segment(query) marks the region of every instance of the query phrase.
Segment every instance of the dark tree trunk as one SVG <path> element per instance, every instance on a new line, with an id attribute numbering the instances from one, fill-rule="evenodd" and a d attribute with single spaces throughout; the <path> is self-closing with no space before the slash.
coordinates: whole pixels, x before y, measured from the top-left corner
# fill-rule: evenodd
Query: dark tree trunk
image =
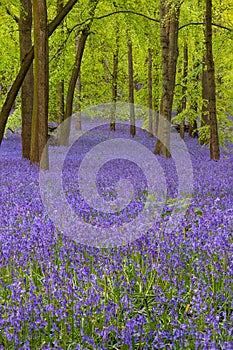
<path id="1" fill-rule="evenodd" d="M 29 52 L 26 55 L 21 64 L 21 68 L 7 95 L 6 99 L 1 110 L 0 117 L 0 145 L 1 145 L 4 133 L 8 118 L 10 112 L 19 90 L 28 71 L 32 63 L 34 56 L 34 47 L 33 46 Z M 69 0 L 62 10 L 48 26 L 48 35 L 50 36 L 56 29 L 78 1 L 79 0 Z"/>
<path id="2" fill-rule="evenodd" d="M 30 159 L 31 130 L 32 123 L 33 101 L 33 68 L 31 63 L 22 85 L 21 94 L 22 121 L 22 157 L 25 158 Z M 20 56 L 21 64 L 26 54 L 32 49 L 32 40 L 31 36 L 32 24 L 32 7 L 31 0 L 21 0 L 21 5 L 22 7 L 19 22 L 19 28 L 20 50 Z"/>
<path id="3" fill-rule="evenodd" d="M 178 32 L 180 8 L 180 5 L 175 5 L 167 4 L 167 0 L 160 0 L 160 39 L 162 51 L 162 95 L 160 107 L 160 111 L 157 142 L 156 143 L 155 154 L 160 154 L 166 157 L 170 157 L 170 126 L 172 110 L 173 98 L 175 83 L 177 59 L 178 57 Z"/>
<path id="4" fill-rule="evenodd" d="M 33 0 L 34 33 L 35 56 L 34 75 L 34 97 L 33 110 L 32 127 L 31 150 L 31 163 L 40 163 L 40 167 L 43 169 L 48 169 L 48 153 L 47 146 L 48 124 L 48 87 L 49 83 L 48 76 L 48 41 L 47 18 L 47 13 L 46 0 Z"/>
<path id="5" fill-rule="evenodd" d="M 134 137 L 136 133 L 135 122 L 135 118 L 134 99 L 134 80 L 133 73 L 134 75 L 133 66 L 133 58 L 132 43 L 129 37 L 128 40 L 128 65 L 129 85 L 129 94 L 130 114 L 130 135 Z"/>
<path id="6" fill-rule="evenodd" d="M 206 55 L 208 78 L 209 93 L 208 106 L 210 126 L 210 158 L 217 161 L 220 157 L 220 152 L 218 134 L 218 129 L 216 111 L 216 95 L 215 76 L 215 72 L 213 55 L 212 48 L 212 0 L 206 0 L 205 23 L 205 33 L 206 51 Z"/>

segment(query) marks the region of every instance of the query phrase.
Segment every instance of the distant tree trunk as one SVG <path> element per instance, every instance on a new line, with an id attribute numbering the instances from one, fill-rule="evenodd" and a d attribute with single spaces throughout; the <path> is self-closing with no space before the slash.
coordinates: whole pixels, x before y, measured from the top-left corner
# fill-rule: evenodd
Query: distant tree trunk
<path id="1" fill-rule="evenodd" d="M 115 125 L 116 117 L 116 107 L 117 97 L 118 77 L 118 73 L 119 53 L 119 42 L 120 38 L 119 33 L 119 27 L 117 28 L 116 39 L 116 47 L 115 51 L 113 55 L 113 70 L 112 89 L 112 104 L 113 104 L 111 112 L 110 131 L 115 131 L 116 127 Z"/>
<path id="2" fill-rule="evenodd" d="M 201 127 L 208 125 L 209 125 L 209 121 L 208 104 L 209 97 L 208 78 L 208 74 L 206 64 L 206 55 L 204 55 L 202 65 L 202 72 L 201 76 L 202 90 L 202 108 L 201 123 Z M 204 145 L 205 144 L 209 144 L 209 137 L 205 138 L 207 139 L 202 138 L 200 141 L 200 144 Z"/>
<path id="3" fill-rule="evenodd" d="M 189 136 L 194 138 L 197 137 L 198 137 L 198 128 L 197 121 L 198 109 L 198 105 L 197 98 L 196 100 L 195 98 L 190 101 L 190 108 L 194 113 L 192 114 L 196 117 L 192 118 L 189 118 Z M 198 87 L 200 79 L 200 75 L 201 74 L 197 73 L 192 76 L 192 80 L 191 83 L 193 87 L 193 89 L 198 89 Z M 199 68 L 200 62 L 198 61 L 196 61 L 193 66 L 193 70 L 195 71 Z M 196 55 L 193 59 L 195 61 L 196 59 Z"/>
<path id="4" fill-rule="evenodd" d="M 89 14 L 91 19 L 82 31 L 81 34 L 78 47 L 76 54 L 75 61 L 72 72 L 71 77 L 69 84 L 67 96 L 64 121 L 62 125 L 60 138 L 59 143 L 61 145 L 68 146 L 69 142 L 70 126 L 70 122 L 71 122 L 70 118 L 72 114 L 73 106 L 73 101 L 75 88 L 80 71 L 82 59 L 85 47 L 86 41 L 90 33 L 90 30 L 94 15 L 98 2 L 98 0 L 90 0 L 89 3 L 90 9 Z"/>
<path id="5" fill-rule="evenodd" d="M 70 118 L 72 114 L 73 106 L 73 102 L 74 92 L 79 74 L 80 72 L 81 63 L 86 41 L 89 34 L 89 29 L 83 29 L 81 34 L 77 52 L 76 54 L 75 63 L 72 71 L 71 78 L 69 84 L 67 96 L 64 121 L 62 125 L 61 130 L 59 142 L 60 145 L 68 146 L 69 141 L 70 127 Z"/>
<path id="6" fill-rule="evenodd" d="M 34 56 L 34 48 L 33 46 L 26 55 L 22 61 L 20 70 L 7 95 L 6 99 L 2 107 L 0 114 L 0 146 L 3 139 L 4 133 L 8 118 L 10 112 L 16 97 L 22 84 L 27 73 L 32 63 Z M 48 26 L 48 34 L 50 37 L 65 17 L 71 10 L 77 2 L 79 0 L 69 0 L 66 4 L 63 9 Z"/>
<path id="7" fill-rule="evenodd" d="M 33 100 L 33 68 L 31 64 L 29 69 L 23 82 L 21 92 L 21 99 L 22 121 L 22 157 L 25 158 L 30 159 L 31 130 L 32 124 Z M 20 15 L 19 24 L 20 55 L 21 64 L 26 54 L 32 49 L 32 39 L 31 35 L 32 25 L 32 7 L 31 0 L 21 0 L 21 5 L 22 7 Z"/>
<path id="8" fill-rule="evenodd" d="M 162 51 L 162 95 L 160 107 L 160 113 L 158 131 L 158 136 L 155 150 L 155 154 L 160 154 L 167 158 L 171 156 L 170 151 L 170 126 L 172 110 L 173 98 L 175 83 L 177 59 L 178 57 L 178 32 L 180 8 L 180 5 L 167 4 L 167 0 L 160 0 L 160 39 Z"/>
<path id="9" fill-rule="evenodd" d="M 183 78 L 182 91 L 182 95 L 181 110 L 184 111 L 186 110 L 187 98 L 186 99 L 187 83 L 188 65 L 188 47 L 187 42 L 184 43 L 183 62 Z M 183 140 L 184 139 L 185 123 L 185 117 L 182 117 L 180 128 L 180 136 Z"/>
<path id="10" fill-rule="evenodd" d="M 220 157 L 220 152 L 218 134 L 218 129 L 216 111 L 216 95 L 215 76 L 215 72 L 213 56 L 212 47 L 212 0 L 206 0 L 205 23 L 205 33 L 206 51 L 206 55 L 208 78 L 209 93 L 208 106 L 210 126 L 210 158 L 217 161 Z"/>
<path id="11" fill-rule="evenodd" d="M 133 65 L 133 58 L 132 43 L 129 37 L 128 38 L 128 65 L 129 85 L 129 93 L 130 113 L 130 135 L 134 137 L 136 133 L 135 120 L 134 98 L 134 79 L 133 74 L 134 76 Z"/>
<path id="12" fill-rule="evenodd" d="M 149 117 L 149 126 L 148 130 L 149 132 L 149 136 L 153 137 L 153 100 L 152 81 L 152 50 L 150 46 L 148 49 L 148 99 Z"/>
<path id="13" fill-rule="evenodd" d="M 64 120 L 64 79 L 60 79 L 62 80 L 58 82 L 57 88 L 58 106 L 58 116 L 57 121 L 58 119 L 58 124 L 61 124 Z M 57 14 L 61 12 L 63 8 L 63 0 L 57 0 Z M 63 22 L 61 25 L 61 33 L 63 36 L 64 32 L 63 27 Z"/>
<path id="14" fill-rule="evenodd" d="M 77 131 L 80 131 L 82 129 L 81 120 L 81 68 L 77 79 L 76 85 L 77 95 L 77 110 L 75 116 L 75 127 Z M 78 50 L 79 42 L 80 38 L 77 35 L 76 42 L 76 54 Z"/>
<path id="15" fill-rule="evenodd" d="M 105 83 L 109 83 L 109 72 L 108 61 L 107 59 L 103 59 L 103 63 L 105 75 L 104 81 L 105 79 Z M 107 50 L 105 50 L 105 54 L 107 54 Z"/>
<path id="16" fill-rule="evenodd" d="M 47 144 L 48 126 L 48 75 L 48 41 L 47 18 L 47 13 L 46 0 L 33 0 L 34 33 L 35 56 L 34 75 L 34 97 L 33 110 L 32 127 L 31 150 L 31 163 L 37 163 L 41 162 L 41 169 L 48 169 L 48 152 L 46 144 Z"/>

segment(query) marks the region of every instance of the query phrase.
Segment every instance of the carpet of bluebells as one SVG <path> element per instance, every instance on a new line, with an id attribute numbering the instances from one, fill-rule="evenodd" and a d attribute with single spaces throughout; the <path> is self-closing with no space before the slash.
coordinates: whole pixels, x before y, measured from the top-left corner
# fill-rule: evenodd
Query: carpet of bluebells
<path id="1" fill-rule="evenodd" d="M 91 247 L 76 243 L 55 228 L 43 205 L 40 194 L 38 169 L 35 165 L 31 166 L 28 160 L 21 160 L 21 141 L 19 135 L 14 134 L 5 139 L 0 150 L 1 207 L 0 226 L 0 349 L 186 349 L 233 349 L 233 151 L 233 147 L 229 145 L 229 152 L 222 151 L 220 162 L 209 161 L 209 151 L 207 147 L 201 147 L 196 139 L 185 137 L 194 169 L 194 191 L 192 201 L 182 221 L 176 229 L 165 234 L 164 228 L 169 217 L 171 198 L 176 197 L 177 179 L 172 160 L 157 157 L 165 171 L 168 190 L 168 200 L 160 219 L 149 232 L 139 239 L 122 247 L 109 249 Z M 79 156 L 70 152 L 65 173 L 67 190 L 72 202 L 72 157 Z M 149 149 L 154 150 L 155 140 L 142 131 L 138 136 Z M 122 175 L 127 177 L 127 166 L 122 169 Z M 70 164 L 70 185 L 69 189 L 69 168 Z M 88 148 L 88 137 L 85 144 Z"/>

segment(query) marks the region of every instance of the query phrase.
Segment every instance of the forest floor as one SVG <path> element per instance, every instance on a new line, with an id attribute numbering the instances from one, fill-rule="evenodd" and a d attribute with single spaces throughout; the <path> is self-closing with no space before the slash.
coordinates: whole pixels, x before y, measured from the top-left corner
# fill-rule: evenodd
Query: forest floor
<path id="1" fill-rule="evenodd" d="M 156 158 L 163 170 L 167 192 L 166 199 L 161 215 L 148 231 L 123 245 L 111 247 L 89 245 L 80 238 L 74 240 L 56 228 L 42 200 L 38 167 L 21 158 L 21 140 L 19 134 L 13 134 L 4 140 L 0 152 L 0 181 L 1 190 L 0 247 L 0 349 L 193 349 L 233 349 L 233 147 L 229 146 L 229 153 L 222 150 L 220 162 L 209 161 L 209 147 L 201 147 L 196 139 L 185 136 L 193 171 L 193 180 L 186 183 L 193 185 L 192 198 L 181 219 L 174 220 L 174 229 L 166 229 L 173 212 L 179 185 L 179 165 L 171 159 Z M 129 159 L 112 161 L 98 175 L 98 181 L 104 183 L 98 187 L 109 201 L 116 198 L 114 187 L 121 176 L 130 180 L 141 198 L 129 204 L 129 210 L 105 215 L 96 211 L 88 212 L 90 206 L 84 205 L 76 186 L 76 174 L 85 154 L 102 141 L 105 130 L 103 126 L 101 134 L 89 133 L 67 155 L 63 172 L 63 184 L 67 200 L 77 215 L 91 225 L 102 227 L 106 230 L 116 224 L 115 233 L 125 221 L 131 224 L 143 208 L 147 191 L 146 178 Z M 153 152 L 156 141 L 141 130 L 134 140 Z M 111 139 L 121 136 L 119 130 Z M 56 154 L 55 147 L 49 151 Z M 123 137 L 127 139 L 125 132 L 123 127 Z M 137 188 L 139 181 L 142 188 Z"/>

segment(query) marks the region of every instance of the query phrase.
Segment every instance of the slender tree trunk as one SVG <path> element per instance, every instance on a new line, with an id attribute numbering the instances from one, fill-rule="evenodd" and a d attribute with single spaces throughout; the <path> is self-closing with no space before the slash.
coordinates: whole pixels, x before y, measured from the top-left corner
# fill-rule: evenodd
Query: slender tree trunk
<path id="1" fill-rule="evenodd" d="M 148 130 L 149 132 L 149 136 L 153 137 L 153 100 L 152 81 L 152 50 L 150 46 L 148 49 L 148 99 L 149 117 L 149 126 Z"/>
<path id="2" fill-rule="evenodd" d="M 63 124 L 61 126 L 61 130 L 59 142 L 60 145 L 68 146 L 69 142 L 70 126 L 70 118 L 72 114 L 73 106 L 73 100 L 75 88 L 80 71 L 81 63 L 84 50 L 86 41 L 89 34 L 89 29 L 83 29 L 80 38 L 78 49 L 76 54 L 75 63 L 73 68 L 71 77 L 68 89 L 66 104 L 65 112 L 65 116 Z"/>
<path id="3" fill-rule="evenodd" d="M 180 8 L 180 5 L 168 5 L 166 0 L 160 0 L 160 39 L 162 51 L 162 95 L 160 107 L 160 112 L 157 143 L 156 143 L 155 154 L 160 154 L 166 157 L 170 157 L 170 126 L 172 110 L 173 98 L 175 83 L 177 59 L 178 57 L 178 32 Z"/>
<path id="4" fill-rule="evenodd" d="M 212 0 L 206 0 L 205 24 L 205 33 L 206 51 L 206 55 L 208 78 L 209 93 L 208 106 L 210 126 L 210 158 L 217 161 L 220 157 L 220 152 L 218 134 L 218 129 L 216 111 L 216 95 L 215 76 L 215 72 L 213 55 L 212 46 Z"/>
<path id="5" fill-rule="evenodd" d="M 64 120 L 64 83 L 64 79 L 60 79 L 62 80 L 58 82 L 57 88 L 58 106 L 58 116 L 57 121 L 58 119 L 58 124 L 61 124 Z M 58 14 L 62 11 L 63 7 L 63 0 L 57 0 L 57 14 Z M 61 24 L 61 35 L 63 36 L 64 33 L 63 24 Z"/>
<path id="6" fill-rule="evenodd" d="M 47 18 L 47 13 L 46 0 L 33 0 L 34 33 L 35 56 L 34 77 L 35 84 L 34 85 L 34 99 L 33 110 L 32 127 L 31 150 L 31 163 L 36 163 L 41 162 L 40 165 L 42 169 L 48 169 L 48 153 L 47 146 L 48 124 L 48 87 L 49 83 L 48 76 L 48 41 Z"/>
<path id="7" fill-rule="evenodd" d="M 187 83 L 188 65 L 188 47 L 187 42 L 184 43 L 183 62 L 183 78 L 182 95 L 181 110 L 184 111 L 186 110 L 187 98 L 186 100 Z M 181 121 L 180 130 L 180 136 L 183 140 L 184 139 L 185 125 L 185 116 L 183 116 Z"/>
<path id="8" fill-rule="evenodd" d="M 117 28 L 116 39 L 116 49 L 113 56 L 113 70 L 112 89 L 112 104 L 113 104 L 111 112 L 110 131 L 115 131 L 116 125 L 115 127 L 116 114 L 116 110 L 117 94 L 118 80 L 117 82 L 118 77 L 118 73 L 119 53 L 119 42 L 120 38 L 119 31 L 119 27 Z"/>
<path id="9" fill-rule="evenodd" d="M 133 73 L 134 75 L 133 66 L 133 58 L 132 43 L 129 37 L 128 38 L 128 65 L 129 85 L 129 93 L 130 113 L 130 135 L 134 137 L 136 133 L 135 120 L 134 98 L 134 80 Z"/>
<path id="10" fill-rule="evenodd" d="M 201 79 L 202 87 L 202 108 L 201 123 L 201 127 L 209 125 L 209 121 L 208 104 L 209 97 L 208 78 L 208 74 L 206 64 L 206 56 L 205 54 L 203 58 L 202 69 Z M 200 141 L 200 144 L 204 145 L 209 143 L 209 138 L 208 136 L 205 140 L 203 137 Z"/>
<path id="11" fill-rule="evenodd" d="M 1 145 L 4 133 L 8 118 L 10 112 L 17 95 L 26 75 L 32 63 L 34 56 L 34 48 L 33 46 L 26 55 L 22 61 L 20 70 L 7 95 L 6 99 L 1 110 L 0 117 L 0 145 Z M 48 26 L 48 35 L 50 36 L 56 29 L 78 1 L 79 0 L 69 0 L 62 10 Z"/>
<path id="12" fill-rule="evenodd" d="M 31 64 L 22 85 L 21 94 L 22 121 L 22 157 L 25 158 L 30 159 L 31 128 L 32 124 L 33 98 L 33 68 Z M 21 0 L 21 5 L 22 7 L 20 15 L 19 24 L 20 55 L 21 64 L 26 54 L 32 49 L 32 40 L 31 36 L 32 24 L 32 7 L 31 0 Z"/>
<path id="13" fill-rule="evenodd" d="M 76 86 L 77 94 L 77 110 L 75 116 L 75 127 L 77 131 L 80 131 L 82 129 L 81 120 L 81 70 L 80 68 L 79 74 L 77 80 Z M 76 39 L 76 52 L 77 54 L 80 39 L 78 36 Z"/>
<path id="14" fill-rule="evenodd" d="M 59 143 L 61 145 L 68 146 L 69 142 L 70 126 L 71 120 L 70 118 L 72 114 L 73 106 L 73 100 L 75 88 L 80 71 L 82 59 L 85 47 L 86 41 L 90 33 L 90 30 L 92 23 L 94 15 L 98 2 L 98 0 L 90 0 L 89 3 L 90 9 L 89 14 L 91 19 L 92 18 L 82 31 L 81 34 L 79 43 L 75 59 L 75 61 L 70 80 L 68 90 L 66 104 L 64 121 L 61 128 L 61 133 Z"/>

